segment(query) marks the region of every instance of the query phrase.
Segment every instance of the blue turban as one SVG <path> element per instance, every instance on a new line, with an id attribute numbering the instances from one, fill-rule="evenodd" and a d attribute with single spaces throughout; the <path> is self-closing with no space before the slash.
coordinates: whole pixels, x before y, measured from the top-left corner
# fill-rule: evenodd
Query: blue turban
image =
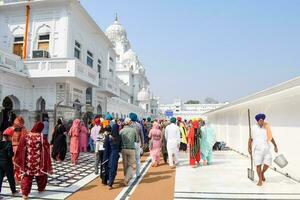
<path id="1" fill-rule="evenodd" d="M 107 114 L 105 117 L 106 120 L 112 120 L 113 118 L 111 114 Z"/>
<path id="2" fill-rule="evenodd" d="M 176 118 L 174 117 L 173 116 L 170 120 L 171 123 L 176 123 Z"/>
<path id="3" fill-rule="evenodd" d="M 138 118 L 137 114 L 133 113 L 129 113 L 129 119 L 130 117 L 131 121 L 135 122 L 139 119 Z"/>
<path id="4" fill-rule="evenodd" d="M 263 120 L 265 120 L 266 116 L 265 114 L 259 113 L 261 114 L 257 114 L 255 117 L 256 121 L 258 121 L 262 119 Z"/>

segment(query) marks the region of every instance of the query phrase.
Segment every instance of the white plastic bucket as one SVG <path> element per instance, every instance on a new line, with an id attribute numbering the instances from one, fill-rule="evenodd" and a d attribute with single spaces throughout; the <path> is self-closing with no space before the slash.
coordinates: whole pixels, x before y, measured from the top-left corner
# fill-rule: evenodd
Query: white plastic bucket
<path id="1" fill-rule="evenodd" d="M 285 158 L 283 154 L 281 154 L 277 156 L 276 157 L 274 160 L 274 161 L 279 167 L 284 168 L 288 163 L 287 159 Z"/>

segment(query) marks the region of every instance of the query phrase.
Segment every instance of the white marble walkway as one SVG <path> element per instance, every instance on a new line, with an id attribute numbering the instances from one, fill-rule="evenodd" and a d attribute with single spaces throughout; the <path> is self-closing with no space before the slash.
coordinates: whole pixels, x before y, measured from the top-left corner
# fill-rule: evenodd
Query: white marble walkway
<path id="1" fill-rule="evenodd" d="M 188 154 L 184 153 L 180 153 L 180 165 L 176 170 L 176 178 L 174 195 L 174 199 L 254 199 L 300 199 L 300 184 L 270 169 L 266 174 L 266 178 L 267 180 L 262 187 L 257 187 L 257 176 L 255 182 L 250 181 L 247 177 L 247 169 L 250 164 L 250 160 L 232 151 L 220 151 L 218 152 L 214 152 L 214 160 L 211 166 L 202 166 L 195 168 L 190 167 L 188 164 Z"/>

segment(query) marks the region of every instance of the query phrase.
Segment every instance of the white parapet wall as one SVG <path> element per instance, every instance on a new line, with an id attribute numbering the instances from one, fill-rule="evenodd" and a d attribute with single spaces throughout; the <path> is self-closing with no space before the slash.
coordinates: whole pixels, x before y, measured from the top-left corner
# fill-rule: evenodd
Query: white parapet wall
<path id="1" fill-rule="evenodd" d="M 247 155 L 247 143 L 249 135 L 248 126 L 247 110 L 250 109 L 251 113 L 251 123 L 253 126 L 256 122 L 254 117 L 258 113 L 265 113 L 267 117 L 266 120 L 271 126 L 274 138 L 278 144 L 279 152 L 285 155 L 289 163 L 285 168 L 280 171 L 287 173 L 292 177 L 300 181 L 300 158 L 299 154 L 300 142 L 300 77 L 296 78 L 271 88 L 233 102 L 224 107 L 211 112 L 206 113 L 207 118 L 212 124 L 216 132 L 218 142 L 219 141 L 225 141 L 229 147 Z"/>

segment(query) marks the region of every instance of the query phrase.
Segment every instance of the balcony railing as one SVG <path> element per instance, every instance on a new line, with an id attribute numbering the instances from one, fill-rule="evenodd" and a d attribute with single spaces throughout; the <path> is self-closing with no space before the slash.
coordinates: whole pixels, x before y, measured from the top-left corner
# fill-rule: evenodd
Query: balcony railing
<path id="1" fill-rule="evenodd" d="M 117 81 L 112 80 L 114 79 L 108 78 L 102 78 L 100 79 L 99 80 L 99 90 L 100 90 L 107 93 L 108 94 L 112 96 L 120 96 L 120 89 L 118 83 L 117 85 Z"/>
<path id="2" fill-rule="evenodd" d="M 76 59 L 42 59 L 40 60 L 31 60 L 25 61 L 25 69 L 27 70 L 29 75 L 33 78 L 52 77 L 74 77 L 86 82 L 94 86 L 98 86 L 98 72 L 80 61 Z"/>
<path id="3" fill-rule="evenodd" d="M 11 70 L 17 72 L 24 72 L 24 66 L 22 61 L 20 57 L 13 54 L 8 54 L 10 53 L 5 52 L 2 50 L 0 50 L 0 67 L 7 68 L 5 69 Z"/>

